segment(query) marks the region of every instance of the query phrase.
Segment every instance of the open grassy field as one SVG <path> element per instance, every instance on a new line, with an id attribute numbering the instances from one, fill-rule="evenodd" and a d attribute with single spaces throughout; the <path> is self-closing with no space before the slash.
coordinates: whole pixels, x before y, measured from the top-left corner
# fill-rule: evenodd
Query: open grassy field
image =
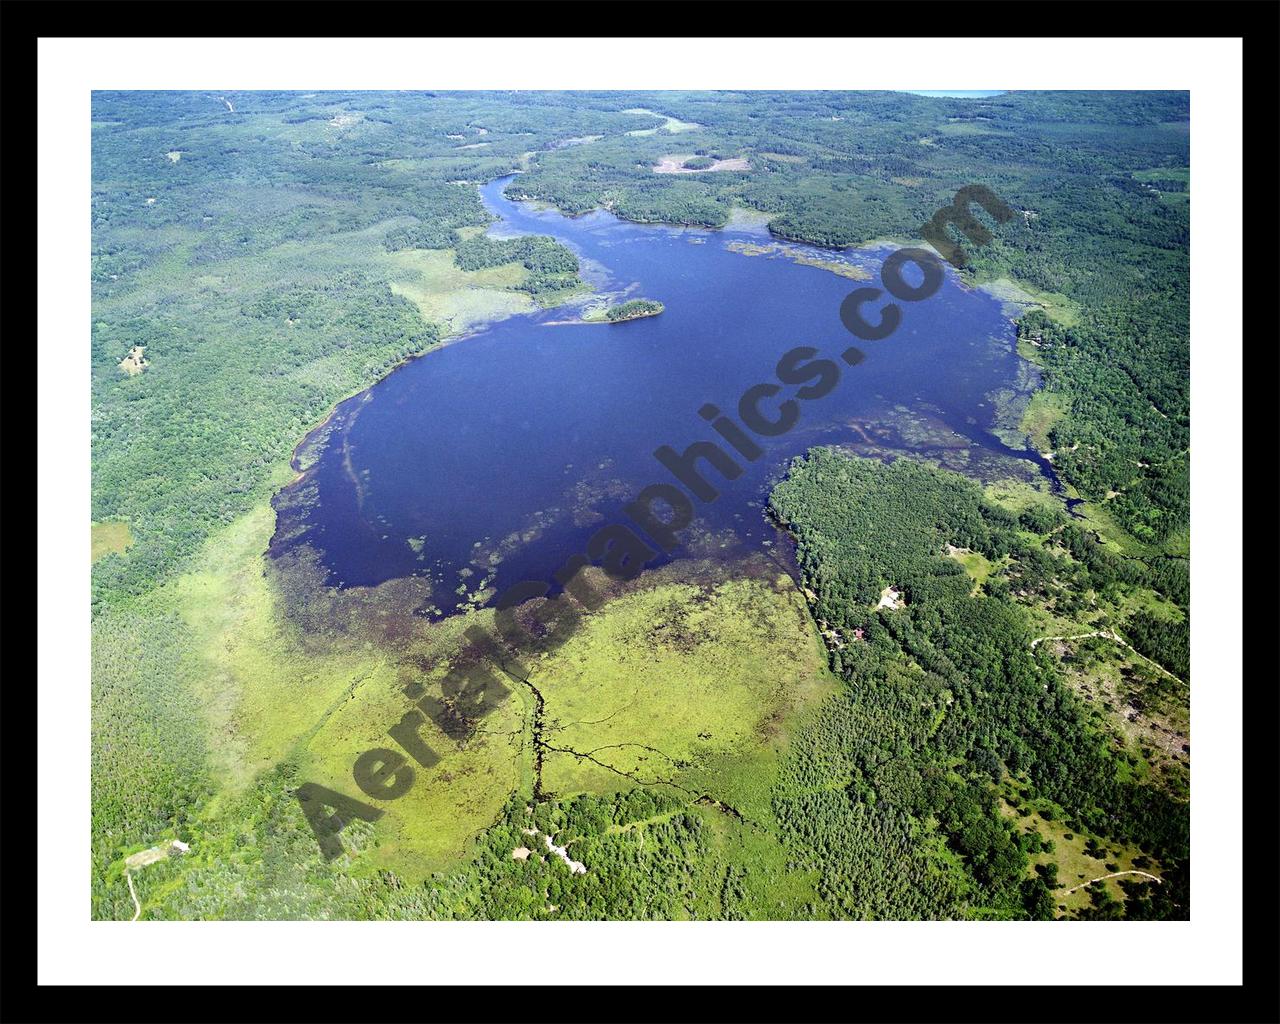
<path id="1" fill-rule="evenodd" d="M 1158 193 L 1161 200 L 1170 205 L 1184 207 L 1189 203 L 1190 171 L 1188 167 L 1159 167 L 1131 172 L 1132 178 L 1145 184 Z M 1176 187 L 1166 187 L 1165 183 L 1175 183 Z"/>
<path id="2" fill-rule="evenodd" d="M 1107 548 L 1121 555 L 1142 558 L 1158 557 L 1163 554 L 1177 555 L 1186 553 L 1187 531 L 1178 531 L 1162 544 L 1148 544 L 1136 538 L 1122 527 L 1105 502 L 1085 501 L 1075 509 Z M 1067 484 L 1065 491 L 1071 498 L 1080 496 L 1075 489 Z"/>
<path id="3" fill-rule="evenodd" d="M 452 250 L 405 250 L 385 255 L 391 271 L 391 288 L 394 293 L 412 301 L 426 320 L 441 323 L 452 333 L 459 333 L 507 316 L 533 311 L 535 305 L 530 295 L 513 290 L 527 278 L 528 271 L 517 263 L 474 271 L 462 271 L 454 262 Z"/>
<path id="4" fill-rule="evenodd" d="M 1111 873 L 1142 870 L 1159 877 L 1161 869 L 1159 864 L 1143 856 L 1140 850 L 1112 840 L 1105 840 L 1080 830 L 1078 826 L 1063 820 L 1062 811 L 1047 800 L 1027 798 L 1026 785 L 1015 780 L 1006 780 L 1000 802 L 1001 813 L 1015 821 L 1020 832 L 1037 832 L 1052 844 L 1052 849 L 1033 854 L 1026 874 L 1032 878 L 1038 865 L 1056 865 L 1059 888 L 1052 891 L 1058 918 L 1073 916 L 1090 905 L 1091 897 L 1087 887 L 1066 891 Z M 1125 897 L 1118 878 L 1109 878 L 1101 883 L 1113 898 L 1123 901 Z"/>
<path id="5" fill-rule="evenodd" d="M 1079 322 L 1079 306 L 1065 295 L 1040 289 L 1024 280 L 1015 281 L 1005 276 L 979 284 L 980 289 L 1006 304 L 1008 313 L 1015 314 L 1021 309 L 1038 307 L 1042 309 L 1053 319 L 1068 327 L 1072 326 Z M 1033 355 L 1034 347 L 1028 346 Z"/>
<path id="6" fill-rule="evenodd" d="M 675 134 L 697 130 L 702 126 L 692 122 L 686 122 L 672 116 L 663 114 L 644 108 L 630 108 L 621 112 L 627 114 L 639 114 L 662 118 L 665 123 L 651 128 L 634 130 L 627 132 L 627 136 L 640 137 L 656 135 L 659 131 L 665 131 Z"/>
<path id="7" fill-rule="evenodd" d="M 733 580 L 713 585 L 670 583 L 620 597 L 591 619 L 559 652 L 536 670 L 533 680 L 545 697 L 548 747 L 543 788 L 553 793 L 601 792 L 659 781 L 678 782 L 692 771 L 708 784 L 712 766 L 726 754 L 740 755 L 761 744 L 768 744 L 795 706 L 807 703 L 829 688 L 823 656 L 802 603 L 785 581 Z"/>
<path id="8" fill-rule="evenodd" d="M 132 537 L 128 523 L 116 521 L 91 524 L 91 561 L 96 562 L 101 558 L 113 553 L 123 554 L 132 544 Z"/>
<path id="9" fill-rule="evenodd" d="M 1132 177 L 1136 180 L 1146 182 L 1158 181 L 1162 180 L 1179 182 L 1189 184 L 1190 172 L 1188 167 L 1156 167 L 1132 172 Z"/>
<path id="10" fill-rule="evenodd" d="M 1124 771 L 1128 777 L 1157 784 L 1183 800 L 1189 795 L 1190 737 L 1189 693 L 1186 685 L 1156 671 L 1126 646 L 1101 637 L 1053 644 L 1063 679 L 1091 709 L 1100 728 L 1108 733 L 1117 749 L 1124 751 Z"/>
<path id="11" fill-rule="evenodd" d="M 1040 390 L 1033 394 L 1020 423 L 1020 430 L 1029 436 L 1035 449 L 1042 452 L 1053 450 L 1048 434 L 1053 426 L 1069 412 L 1070 404 L 1069 399 L 1061 393 Z"/>
<path id="12" fill-rule="evenodd" d="M 1039 507 L 1049 510 L 1059 509 L 1062 505 L 1050 492 L 1047 483 L 1040 478 L 1036 479 L 1034 483 L 1010 478 L 992 482 L 984 487 L 984 496 L 990 501 L 1014 512 L 1019 513 L 1030 507 Z"/>
<path id="13" fill-rule="evenodd" d="M 468 619 L 455 618 L 436 624 L 418 623 L 417 633 L 391 643 L 381 629 L 390 621 L 408 618 L 403 580 L 355 594 L 334 609 L 348 624 L 321 634 L 309 634 L 286 616 L 279 581 L 263 555 L 275 524 L 271 508 L 262 508 L 230 526 L 207 545 L 194 570 L 173 583 L 169 596 L 191 633 L 191 647 L 202 663 L 197 689 L 207 726 L 207 743 L 220 787 L 208 813 L 214 820 L 264 772 L 285 761 L 295 766 L 301 777 L 356 796 L 351 769 L 360 753 L 388 743 L 385 734 L 411 706 L 401 689 L 414 668 L 414 656 L 429 654 L 440 660 L 440 667 L 423 678 L 442 677 Z M 393 865 L 415 878 L 461 857 L 467 837 L 488 825 L 518 781 L 522 706 L 518 697 L 485 720 L 483 733 L 461 749 L 429 724 L 422 736 L 442 756 L 379 826 L 379 850 L 368 866 Z"/>
<path id="14" fill-rule="evenodd" d="M 786 577 L 687 582 L 662 572 L 653 581 L 620 594 L 595 613 L 561 650 L 533 662 L 531 680 L 545 698 L 543 790 L 550 795 L 614 791 L 657 782 L 670 783 L 671 793 L 745 804 L 752 815 L 768 815 L 772 768 L 792 715 L 833 690 L 823 651 L 802 603 Z M 192 688 L 198 700 L 216 792 L 202 815 L 205 830 L 235 829 L 241 799 L 263 774 L 287 762 L 300 778 L 357 796 L 350 770 L 360 753 L 389 743 L 385 733 L 411 706 L 401 688 L 414 678 L 432 692 L 462 645 L 461 630 L 472 623 L 491 625 L 489 609 L 430 623 L 410 615 L 413 580 L 315 597 L 307 613 L 289 616 L 290 572 L 275 569 L 264 554 L 275 524 L 271 508 L 262 507 L 225 528 L 206 545 L 193 568 L 159 594 L 183 622 Z M 408 795 L 387 806 L 357 873 L 389 868 L 405 879 L 418 880 L 465 859 L 470 839 L 491 824 L 512 792 L 531 795 L 534 769 L 531 693 L 509 678 L 510 696 L 466 741 L 454 742 L 429 723 L 421 734 L 441 760 L 419 774 Z M 770 839 L 771 857 L 782 857 L 780 844 Z M 711 819 L 725 814 L 713 805 L 705 809 Z"/>
<path id="15" fill-rule="evenodd" d="M 966 572 L 974 582 L 974 593 L 978 592 L 996 567 L 995 563 L 979 552 L 958 548 L 949 548 L 948 556 L 957 561 L 965 568 Z"/>

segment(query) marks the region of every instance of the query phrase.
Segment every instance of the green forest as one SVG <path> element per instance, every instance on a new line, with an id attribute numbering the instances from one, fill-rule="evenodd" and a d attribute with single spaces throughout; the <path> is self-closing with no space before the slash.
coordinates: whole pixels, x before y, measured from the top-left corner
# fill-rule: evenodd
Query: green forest
<path id="1" fill-rule="evenodd" d="M 177 837 L 193 847 L 135 874 L 147 918 L 1129 918 L 1189 917 L 1189 95 L 1180 92 L 1014 93 L 965 101 L 885 92 L 484 92 L 318 93 L 98 92 L 92 102 L 92 367 L 93 917 L 128 920 L 135 910 L 123 880 L 126 856 Z M 1030 297 L 1016 323 L 1018 350 L 1042 375 L 1024 432 L 1051 460 L 1084 518 L 903 457 L 886 464 L 819 447 L 795 463 L 769 499 L 769 515 L 794 539 L 797 580 L 835 690 L 776 724 L 781 741 L 756 757 L 706 770 L 733 799 L 701 801 L 694 781 L 598 788 L 537 801 L 521 776 L 450 866 L 419 880 L 363 865 L 358 853 L 389 841 L 376 825 L 351 825 L 356 855 L 325 863 L 292 795 L 306 738 L 254 689 L 315 686 L 327 705 L 355 679 L 378 673 L 382 594 L 341 606 L 333 638 L 308 637 L 281 611 L 290 601 L 264 558 L 275 494 L 295 476 L 294 452 L 339 403 L 467 328 L 588 293 L 575 253 L 549 237 L 492 238 L 476 185 L 518 171 L 506 194 L 578 214 L 601 209 L 633 222 L 717 228 L 744 214 L 762 220 L 775 238 L 833 248 L 912 239 L 963 184 L 987 185 L 1017 212 L 981 247 L 965 240 L 967 284 L 1010 282 Z M 661 303 L 639 298 L 608 309 L 610 322 L 661 312 Z M 289 757 L 249 761 L 259 730 Z M 688 154 L 681 173 L 653 173 L 671 154 Z M 575 875 L 548 841 L 588 868 Z"/>
<path id="2" fill-rule="evenodd" d="M 905 459 L 884 464 L 815 448 L 773 493 L 770 507 L 797 537 L 798 557 L 816 615 L 849 641 L 833 654 L 834 669 L 850 683 L 841 700 L 834 700 L 794 761 L 796 798 L 783 804 L 780 821 L 801 838 L 803 848 L 827 854 L 818 863 L 833 899 L 853 890 L 866 863 L 844 851 L 875 847 L 884 833 L 900 835 L 914 855 L 876 866 L 887 908 L 911 894 L 922 917 L 945 913 L 966 898 L 1003 915 L 1034 914 L 1045 901 L 1041 875 L 1025 880 L 1026 854 L 1042 841 L 1035 831 L 1020 831 L 998 813 L 994 789 L 1011 775 L 1032 799 L 1089 832 L 1133 844 L 1166 867 L 1155 903 L 1167 915 L 1185 909 L 1189 808 L 1160 787 L 1138 782 L 1134 754 L 1116 751 L 1057 673 L 1052 660 L 1031 648 L 1030 621 L 1010 592 L 1024 593 L 1031 579 L 1054 585 L 1068 573 L 1074 586 L 1095 593 L 1133 581 L 1134 569 L 1114 559 L 1073 555 L 1060 522 L 1041 534 L 1006 509 L 987 503 L 976 483 Z M 942 552 L 947 544 L 973 550 L 1005 566 L 975 593 L 967 570 Z M 909 842 L 936 821 L 939 855 L 957 854 L 966 872 L 937 872 L 927 844 Z M 851 777 L 842 793 L 823 788 L 835 757 Z M 883 587 L 892 585 L 901 594 L 902 606 L 891 610 L 874 607 Z"/>

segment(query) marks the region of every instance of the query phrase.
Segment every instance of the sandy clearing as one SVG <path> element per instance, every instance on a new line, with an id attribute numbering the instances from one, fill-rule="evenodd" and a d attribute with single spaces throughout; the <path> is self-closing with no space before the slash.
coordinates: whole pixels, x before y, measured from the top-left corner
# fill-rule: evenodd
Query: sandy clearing
<path id="1" fill-rule="evenodd" d="M 651 169 L 654 173 L 663 174 L 692 174 L 707 173 L 719 171 L 740 171 L 751 170 L 746 158 L 741 157 L 714 161 L 709 167 L 698 169 L 685 168 L 683 165 L 685 161 L 692 158 L 696 154 L 675 154 L 661 157 L 659 163 Z"/>
<path id="2" fill-rule="evenodd" d="M 541 833 L 536 829 L 522 826 L 521 833 L 533 837 L 541 836 L 548 850 L 561 859 L 569 868 L 572 874 L 585 874 L 587 870 L 583 863 L 573 860 L 568 856 L 567 847 L 556 846 L 553 842 L 551 836 Z M 523 847 L 519 847 L 512 855 L 514 859 L 518 850 L 526 849 L 526 857 L 530 851 Z"/>
<path id="3" fill-rule="evenodd" d="M 544 835 L 543 838 L 548 849 L 563 860 L 573 874 L 585 874 L 587 869 L 583 863 L 573 860 L 568 856 L 567 847 L 556 846 L 552 841 L 550 836 Z"/>
<path id="4" fill-rule="evenodd" d="M 142 909 L 132 879 L 132 871 L 167 858 L 172 853 L 185 853 L 189 851 L 190 845 L 174 838 L 168 845 L 152 847 L 129 856 L 125 860 L 125 875 L 130 894 L 135 906 L 135 912 L 130 922 L 138 920 Z"/>
<path id="5" fill-rule="evenodd" d="M 150 364 L 144 357 L 146 346 L 134 345 L 124 359 L 118 364 L 120 368 L 131 376 L 139 374 Z"/>
<path id="6" fill-rule="evenodd" d="M 891 610 L 896 610 L 902 606 L 901 594 L 894 586 L 888 586 L 883 589 L 878 603 L 876 608 L 887 608 Z"/>

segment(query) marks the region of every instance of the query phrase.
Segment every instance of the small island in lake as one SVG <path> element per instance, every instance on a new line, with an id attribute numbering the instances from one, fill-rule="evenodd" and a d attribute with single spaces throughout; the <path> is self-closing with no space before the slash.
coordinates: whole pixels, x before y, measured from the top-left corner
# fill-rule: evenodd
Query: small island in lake
<path id="1" fill-rule="evenodd" d="M 665 311 L 663 302 L 647 299 L 633 299 L 615 306 L 600 306 L 583 313 L 583 321 L 597 323 L 618 323 L 640 318 L 659 315 Z"/>

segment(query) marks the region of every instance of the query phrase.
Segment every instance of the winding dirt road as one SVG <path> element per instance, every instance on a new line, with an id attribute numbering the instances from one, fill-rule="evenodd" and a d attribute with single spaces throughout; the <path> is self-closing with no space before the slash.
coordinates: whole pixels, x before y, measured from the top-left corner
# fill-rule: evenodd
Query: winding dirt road
<path id="1" fill-rule="evenodd" d="M 1127 875 L 1140 875 L 1149 879 L 1159 884 L 1162 883 L 1162 879 L 1144 871 L 1134 869 L 1134 870 L 1123 871 L 1111 873 L 1082 883 L 1064 891 L 1061 895 L 1067 895 L 1096 882 L 1116 877 Z"/>
<path id="2" fill-rule="evenodd" d="M 1081 634 L 1068 636 L 1048 636 L 1032 639 L 1030 645 L 1033 650 L 1039 643 L 1050 640 L 1069 641 L 1095 637 L 1099 637 L 1111 640 L 1127 648 L 1137 657 L 1161 673 L 1178 682 L 1187 685 L 1185 681 L 1135 649 L 1126 641 L 1113 631 L 1107 630 L 1100 630 Z"/>
<path id="3" fill-rule="evenodd" d="M 131 921 L 136 921 L 140 915 L 142 907 L 137 897 L 132 880 L 131 872 L 127 871 L 125 872 L 130 894 L 136 907 L 134 916 Z"/>

